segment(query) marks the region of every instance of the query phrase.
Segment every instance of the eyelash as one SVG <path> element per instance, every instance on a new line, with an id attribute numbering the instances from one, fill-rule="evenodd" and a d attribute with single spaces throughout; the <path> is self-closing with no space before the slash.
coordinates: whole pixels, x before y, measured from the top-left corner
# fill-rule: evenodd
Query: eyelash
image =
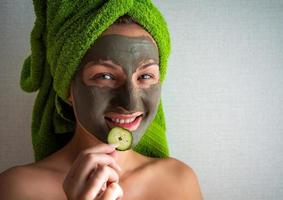
<path id="1" fill-rule="evenodd" d="M 97 74 L 95 76 L 91 77 L 91 80 L 98 80 L 96 79 L 105 80 L 116 80 L 114 76 L 112 74 L 108 73 L 101 73 Z M 105 76 L 109 76 L 111 78 L 105 78 Z"/>
<path id="2" fill-rule="evenodd" d="M 114 83 L 115 80 L 116 82 L 116 78 L 113 74 L 109 73 L 99 73 L 90 78 L 90 80 L 94 81 L 98 81 L 97 84 L 100 80 L 102 84 L 105 80 L 105 83 Z M 140 84 L 145 84 L 150 83 L 156 79 L 154 78 L 156 78 L 154 74 L 146 73 L 141 75 L 140 75 L 137 80 L 138 82 L 139 80 Z"/>
<path id="3" fill-rule="evenodd" d="M 153 79 L 154 77 L 154 75 L 150 74 L 142 74 L 142 75 L 138 77 L 138 80 L 144 81 L 145 80 Z M 141 78 L 144 76 L 148 76 L 150 78 L 145 79 Z"/>

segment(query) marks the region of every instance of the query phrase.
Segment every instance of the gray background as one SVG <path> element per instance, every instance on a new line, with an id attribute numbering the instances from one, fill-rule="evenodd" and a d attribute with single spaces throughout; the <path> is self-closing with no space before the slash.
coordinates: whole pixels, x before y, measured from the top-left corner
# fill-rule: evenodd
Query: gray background
<path id="1" fill-rule="evenodd" d="M 165 110 L 167 117 L 168 135 L 172 156 L 184 161 L 194 169 L 199 178 L 204 198 L 215 200 L 272 200 L 283 199 L 283 137 L 283 7 L 283 1 L 277 0 L 216 0 L 181 0 L 175 1 L 153 0 L 164 14 L 168 22 L 172 37 L 172 52 L 169 64 L 168 76 L 163 88 L 163 98 Z M 30 52 L 29 37 L 34 21 L 33 9 L 31 0 L 1 0 L 1 26 L 0 109 L 0 172 L 14 165 L 24 164 L 32 161 L 32 154 L 30 132 L 31 112 L 35 94 L 28 94 L 21 91 L 19 87 L 19 76 L 22 63 L 24 59 Z"/>

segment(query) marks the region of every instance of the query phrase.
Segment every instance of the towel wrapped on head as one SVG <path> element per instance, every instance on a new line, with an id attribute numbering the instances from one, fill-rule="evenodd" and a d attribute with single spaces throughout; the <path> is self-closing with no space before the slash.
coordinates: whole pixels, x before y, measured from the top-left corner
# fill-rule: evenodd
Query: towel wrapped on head
<path id="1" fill-rule="evenodd" d="M 32 138 L 35 160 L 40 160 L 61 148 L 70 140 L 74 133 L 75 123 L 75 119 L 72 107 L 67 104 L 71 82 L 79 67 L 81 60 L 87 51 L 95 42 L 102 33 L 118 19 L 122 16 L 127 15 L 149 32 L 156 42 L 158 47 L 160 60 L 160 80 L 163 81 L 165 77 L 168 57 L 170 52 L 170 37 L 166 22 L 162 15 L 150 0 L 53 0 L 49 1 L 39 0 L 33 0 L 34 9 L 36 16 L 35 24 L 31 33 L 31 55 L 27 57 L 22 68 L 20 85 L 22 89 L 28 92 L 38 91 L 33 110 L 32 123 Z M 164 115 L 161 101 L 160 101 L 157 113 L 154 119 L 141 140 L 134 150 L 144 155 L 154 157 L 167 157 L 169 154 L 168 146 L 165 133 L 166 129 Z"/>

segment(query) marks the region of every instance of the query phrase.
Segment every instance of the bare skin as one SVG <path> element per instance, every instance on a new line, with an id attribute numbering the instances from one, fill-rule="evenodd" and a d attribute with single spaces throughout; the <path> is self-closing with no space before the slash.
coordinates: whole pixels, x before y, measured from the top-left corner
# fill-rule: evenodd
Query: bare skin
<path id="1" fill-rule="evenodd" d="M 115 147 L 105 144 L 100 141 L 93 135 L 88 132 L 78 123 L 77 124 L 74 136 L 70 142 L 60 150 L 40 161 L 26 165 L 14 167 L 0 174 L 0 193 L 2 199 L 13 200 L 13 199 L 22 200 L 44 199 L 62 200 L 66 199 L 73 200 L 112 200 L 119 199 L 128 200 L 175 199 L 198 200 L 202 199 L 201 193 L 197 177 L 193 170 L 184 163 L 173 158 L 167 158 L 163 159 L 146 157 L 131 150 L 121 152 L 115 150 Z M 147 36 L 151 37 L 144 29 L 134 24 L 128 25 L 113 25 L 103 34 L 119 34 L 132 37 L 141 36 Z M 156 73 L 156 69 L 152 66 L 152 73 Z M 71 91 L 70 102 L 72 103 L 73 99 Z"/>

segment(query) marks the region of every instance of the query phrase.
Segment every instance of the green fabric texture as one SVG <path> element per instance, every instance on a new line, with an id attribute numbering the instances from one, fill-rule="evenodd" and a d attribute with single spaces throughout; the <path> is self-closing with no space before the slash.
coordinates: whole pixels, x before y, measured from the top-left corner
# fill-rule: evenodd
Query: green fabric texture
<path id="1" fill-rule="evenodd" d="M 160 78 L 162 83 L 166 75 L 167 62 L 170 51 L 170 37 L 166 22 L 159 11 L 150 0 L 46 0 L 33 0 L 34 9 L 36 17 L 35 23 L 30 37 L 31 49 L 31 55 L 26 58 L 23 65 L 20 84 L 22 89 L 27 92 L 38 92 L 33 108 L 32 125 L 32 140 L 35 160 L 37 161 L 42 159 L 61 148 L 70 140 L 73 135 L 75 126 L 75 120 L 73 110 L 67 103 L 71 81 L 77 71 L 82 58 L 88 50 L 102 33 L 120 17 L 124 15 L 129 15 L 149 32 L 155 40 L 159 49 L 160 63 Z M 134 150 L 147 156 L 154 157 L 165 157 L 169 156 L 169 151 L 166 136 L 166 127 L 164 114 L 161 101 L 160 101 L 157 113 L 154 119 L 141 140 Z"/>

